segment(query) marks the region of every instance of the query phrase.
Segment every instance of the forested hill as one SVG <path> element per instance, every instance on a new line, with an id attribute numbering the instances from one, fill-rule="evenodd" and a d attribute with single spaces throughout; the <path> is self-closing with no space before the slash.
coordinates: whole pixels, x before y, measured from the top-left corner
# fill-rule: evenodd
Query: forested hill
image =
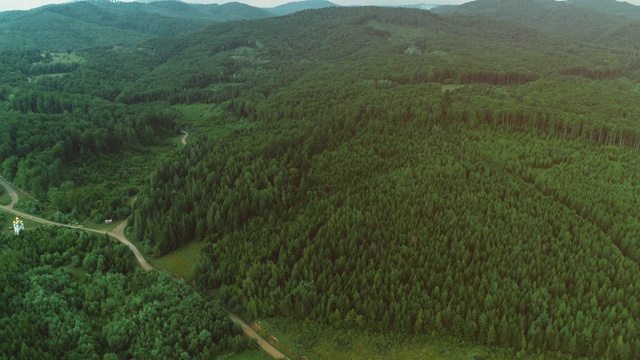
<path id="1" fill-rule="evenodd" d="M 277 316 L 323 323 L 334 328 L 402 335 L 453 336 L 468 342 L 506 348 L 514 356 L 544 356 L 548 350 L 560 356 L 614 359 L 639 359 L 640 277 L 640 125 L 640 54 L 632 45 L 591 43 L 574 39 L 600 41 L 587 21 L 574 28 L 572 38 L 543 28 L 551 21 L 535 9 L 544 8 L 551 17 L 569 5 L 541 1 L 486 1 L 471 4 L 512 10 L 510 16 L 494 18 L 472 12 L 439 14 L 416 9 L 331 7 L 264 19 L 221 22 L 185 33 L 193 23 L 155 15 L 186 9 L 181 3 L 117 4 L 113 6 L 157 6 L 129 28 L 106 7 L 88 2 L 1 15 L 12 21 L 29 14 L 70 24 L 69 31 L 85 30 L 89 40 L 74 47 L 135 39 L 135 46 L 101 46 L 77 52 L 53 52 L 50 46 L 67 46 L 61 41 L 39 49 L 0 51 L 0 166 L 3 176 L 42 200 L 18 205 L 30 212 L 54 210 L 58 221 L 124 219 L 131 213 L 130 198 L 137 195 L 130 224 L 141 248 L 163 255 L 193 241 L 204 241 L 196 278 L 199 288 L 216 293 L 227 308 L 244 310 L 249 316 Z M 60 272 L 46 267 L 53 263 L 97 269 L 99 256 L 86 254 L 87 264 L 71 253 L 83 247 L 73 240 L 67 252 L 55 234 L 33 233 L 47 239 L 41 250 L 22 249 L 23 256 L 36 254 L 33 271 L 60 277 Z M 130 322 L 105 318 L 82 329 L 109 324 L 101 336 L 85 339 L 88 345 L 108 344 L 125 352 Z M 609 19 L 620 24 L 632 21 L 582 8 L 579 19 Z M 190 344 L 178 344 L 194 354 L 210 345 L 189 329 Z M 12 299 L 39 289 L 15 273 L 20 288 Z M 189 144 L 178 146 L 168 140 L 191 126 Z M 525 8 L 537 21 L 527 25 L 509 17 Z M 19 249 L 18 242 L 0 237 L 1 246 Z M 108 36 L 103 43 L 91 37 L 103 30 Z M 20 326 L 34 346 L 39 338 Z M 72 325 L 71 321 L 58 328 L 61 334 Z"/>
<path id="2" fill-rule="evenodd" d="M 138 44 L 147 39 L 162 36 L 174 36 L 187 33 L 214 22 L 271 17 L 275 15 L 265 10 L 238 3 L 232 3 L 220 5 L 196 5 L 172 1 L 154 2 L 150 4 L 100 1 L 98 2 L 78 2 L 66 4 L 45 6 L 27 11 L 0 12 L 0 31 L 3 35 L 0 39 L 0 50 L 35 49 L 50 51 L 62 51 L 83 49 L 100 46 Z"/>
<path id="3" fill-rule="evenodd" d="M 640 19 L 638 15 L 639 7 L 624 3 L 606 0 L 578 0 L 569 2 L 549 0 L 514 0 L 510 1 L 494 0 L 474 0 L 461 5 L 436 7 L 432 10 L 437 13 L 452 13 L 474 15 L 515 22 L 552 34 L 586 42 L 612 46 L 638 48 L 637 39 L 640 35 Z"/>
<path id="4" fill-rule="evenodd" d="M 167 100 L 173 103 L 200 101 L 220 101 L 232 99 L 246 88 L 262 89 L 263 97 L 276 88 L 271 82 L 288 83 L 318 72 L 333 78 L 361 76 L 361 80 L 390 86 L 428 82 L 459 83 L 481 82 L 493 84 L 511 84 L 524 83 L 553 74 L 582 76 L 595 79 L 614 78 L 639 68 L 638 53 L 632 50 L 614 50 L 565 40 L 513 23 L 454 14 L 442 16 L 426 11 L 410 9 L 387 9 L 369 8 L 330 8 L 314 11 L 304 11 L 293 15 L 243 23 L 241 27 L 233 23 L 220 24 L 178 39 L 158 42 L 152 46 L 166 55 L 168 60 L 140 78 L 131 86 L 120 93 L 118 100 L 127 103 Z M 288 71 L 284 73 L 280 70 L 286 66 Z M 188 62 L 192 67 L 183 67 Z"/>
<path id="5" fill-rule="evenodd" d="M 268 9 L 271 13 L 279 15 L 284 15 L 293 13 L 304 10 L 313 9 L 319 9 L 329 7 L 335 7 L 340 5 L 324 0 L 307 0 L 301 1 L 292 2 L 284 4 Z"/>
<path id="6" fill-rule="evenodd" d="M 448 335 L 476 343 L 506 347 L 522 356 L 548 351 L 567 357 L 634 359 L 640 357 L 637 323 L 640 313 L 640 241 L 637 209 L 640 204 L 640 64 L 638 51 L 577 42 L 513 22 L 465 14 L 437 14 L 416 9 L 354 8 L 334 7 L 255 21 L 216 24 L 188 36 L 146 43 L 153 64 L 122 88 L 114 100 L 124 105 L 163 104 L 199 116 L 198 128 L 185 149 L 164 160 L 138 196 L 131 222 L 141 244 L 163 255 L 193 240 L 205 241 L 196 279 L 202 289 L 215 290 L 229 308 L 241 308 L 251 316 L 280 316 L 323 323 L 338 329 L 348 328 L 386 333 Z"/>
<path id="7" fill-rule="evenodd" d="M 631 17 L 637 20 L 640 19 L 640 7 L 624 1 L 610 0 L 568 0 L 567 3 L 573 5 L 592 9 L 603 13 L 607 13 L 619 16 L 627 17 Z"/>

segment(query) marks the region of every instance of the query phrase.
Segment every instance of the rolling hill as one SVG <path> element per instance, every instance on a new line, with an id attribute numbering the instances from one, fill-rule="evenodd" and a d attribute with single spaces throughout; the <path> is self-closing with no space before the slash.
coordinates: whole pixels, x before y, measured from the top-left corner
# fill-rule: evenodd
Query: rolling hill
<path id="1" fill-rule="evenodd" d="M 638 52 L 577 42 L 513 22 L 463 14 L 436 14 L 422 10 L 364 7 L 309 10 L 277 18 L 234 24 L 219 24 L 190 35 L 168 59 L 124 89 L 116 100 L 130 104 L 164 101 L 190 111 L 203 111 L 202 134 L 184 152 L 166 161 L 140 195 L 134 216 L 136 233 L 160 253 L 169 252 L 192 240 L 206 241 L 196 278 L 202 289 L 219 291 L 228 306 L 237 306 L 255 317 L 275 316 L 316 321 L 337 329 L 360 329 L 407 334 L 447 334 L 480 344 L 500 344 L 522 354 L 556 350 L 568 356 L 613 357 L 616 351 L 635 357 L 633 317 L 638 308 L 631 287 L 637 280 L 639 259 L 633 210 L 638 181 L 635 171 L 619 172 L 620 163 L 636 169 L 639 138 Z M 604 295 L 609 287 L 633 295 L 625 298 Z M 577 255 L 590 267 L 578 265 Z M 602 274 L 620 274 L 613 280 Z"/>
<path id="2" fill-rule="evenodd" d="M 483 348 L 490 358 L 578 358 L 631 359 L 640 357 L 636 320 L 640 315 L 640 226 L 636 218 L 640 200 L 640 53 L 627 43 L 602 43 L 605 33 L 634 26 L 633 19 L 548 1 L 479 1 L 438 13 L 416 9 L 368 7 L 329 7 L 262 19 L 214 23 L 191 32 L 139 41 L 140 45 L 85 50 L 63 75 L 40 71 L 66 60 L 65 55 L 16 50 L 0 53 L 0 110 L 3 116 L 0 170 L 6 177 L 42 197 L 42 203 L 27 205 L 34 211 L 56 210 L 55 216 L 99 220 L 108 214 L 129 219 L 139 245 L 150 254 L 165 255 L 195 241 L 202 246 L 195 277 L 200 291 L 216 294 L 226 308 L 244 312 L 248 318 L 281 318 L 307 328 L 289 338 L 292 347 L 312 352 L 325 345 L 341 356 L 354 355 L 362 332 L 397 342 L 451 339 Z M 118 24 L 118 15 L 85 6 L 46 12 L 46 16 L 63 16 L 104 24 Z M 181 128 L 190 130 L 188 145 L 164 149 Z M 154 11 L 195 14 L 181 4 L 159 3 Z M 365 344 L 377 357 L 390 357 L 389 345 Z M 330 345 L 317 333 L 318 326 L 331 329 Z M 135 194 L 137 199 L 132 210 L 125 201 Z"/>
<path id="3" fill-rule="evenodd" d="M 85 49 L 90 47 L 138 44 L 147 39 L 162 36 L 174 36 L 187 33 L 214 22 L 262 18 L 275 16 L 265 10 L 238 3 L 229 3 L 221 5 L 192 5 L 180 2 L 170 1 L 153 2 L 148 4 L 136 3 L 104 2 L 80 2 L 67 4 L 46 6 L 27 11 L 0 12 L 0 31 L 5 35 L 0 40 L 0 49 L 40 49 L 50 51 L 65 51 L 69 49 Z"/>
<path id="4" fill-rule="evenodd" d="M 610 1 L 580 1 L 568 2 L 549 0 L 516 0 L 512 1 L 494 0 L 476 0 L 461 5 L 435 7 L 433 11 L 440 14 L 451 13 L 479 16 L 513 22 L 534 28 L 540 31 L 585 42 L 611 46 L 638 48 L 636 40 L 638 34 L 638 19 L 631 16 L 639 7 L 624 3 L 608 4 Z"/>
<path id="5" fill-rule="evenodd" d="M 266 9 L 270 12 L 277 15 L 285 15 L 305 10 L 314 9 L 319 9 L 329 7 L 335 7 L 340 5 L 324 0 L 306 0 L 302 1 L 292 2 Z"/>

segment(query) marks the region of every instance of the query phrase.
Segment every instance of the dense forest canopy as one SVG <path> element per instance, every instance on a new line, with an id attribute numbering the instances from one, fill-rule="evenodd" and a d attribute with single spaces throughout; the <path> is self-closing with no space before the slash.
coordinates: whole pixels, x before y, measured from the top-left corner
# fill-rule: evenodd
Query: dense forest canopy
<path id="1" fill-rule="evenodd" d="M 630 47 L 638 49 L 637 39 L 639 34 L 640 8 L 623 1 L 609 0 L 580 0 L 566 1 L 544 0 L 513 0 L 509 1 L 495 0 L 477 0 L 458 5 L 442 6 L 434 8 L 434 12 L 442 14 L 464 14 L 519 23 L 543 32 L 584 42 L 604 45 L 612 47 Z"/>
<path id="2" fill-rule="evenodd" d="M 136 42 L 136 46 L 100 46 L 80 51 L 6 49 L 0 53 L 1 164 L 2 175 L 42 199 L 44 205 L 24 204 L 30 211 L 59 211 L 78 220 L 128 217 L 130 196 L 137 195 L 130 223 L 139 243 L 156 255 L 165 255 L 193 241 L 205 241 L 196 277 L 200 291 L 213 291 L 229 309 L 241 309 L 253 318 L 275 316 L 321 323 L 339 329 L 361 329 L 404 336 L 430 334 L 507 348 L 521 356 L 549 352 L 568 357 L 631 359 L 640 357 L 638 337 L 640 262 L 638 208 L 640 149 L 640 56 L 633 41 L 637 20 L 583 4 L 572 23 L 562 21 L 575 2 L 478 0 L 456 8 L 443 8 L 437 13 L 420 10 L 367 7 L 312 10 L 260 20 L 219 23 L 190 33 Z M 94 262 L 73 258 L 75 245 L 64 255 L 43 256 L 44 250 L 32 249 L 50 272 L 63 265 L 94 270 Z M 177 149 L 166 142 L 186 126 L 191 130 L 188 145 Z M 107 348 L 99 336 L 116 336 L 107 331 L 86 340 L 104 354 L 125 347 Z M 212 348 L 196 339 L 195 345 L 179 343 L 189 357 Z M 167 11 L 183 11 L 178 3 L 161 5 Z M 45 241 L 60 234 L 37 232 Z M 15 249 L 10 240 L 3 240 L 4 249 Z M 30 293 L 25 284 L 14 295 Z M 25 344 L 37 352 L 44 345 Z M 605 41 L 614 32 L 620 41 Z"/>
<path id="3" fill-rule="evenodd" d="M 0 298 L 1 309 L 0 326 L 0 355 L 4 358 L 31 358 L 111 359 L 148 357 L 157 358 L 184 358 L 209 359 L 231 351 L 245 348 L 251 345 L 231 323 L 221 305 L 206 299 L 182 282 L 175 281 L 168 273 L 136 271 L 130 251 L 125 245 L 115 243 L 107 238 L 69 230 L 41 229 L 26 231 L 19 236 L 0 233 L 0 260 L 4 267 L 0 275 L 4 290 Z"/>
<path id="4" fill-rule="evenodd" d="M 192 240 L 207 240 L 197 282 L 204 289 L 220 289 L 228 306 L 239 306 L 255 316 L 286 316 L 311 319 L 340 328 L 363 328 L 412 334 L 437 332 L 484 344 L 498 344 L 521 352 L 549 350 L 576 356 L 634 358 L 637 354 L 635 319 L 637 312 L 638 249 L 632 212 L 637 183 L 635 170 L 620 172 L 621 162 L 627 167 L 637 164 L 638 54 L 632 49 L 614 49 L 561 39 L 510 22 L 489 22 L 467 15 L 440 15 L 414 10 L 364 8 L 322 10 L 246 24 L 212 27 L 191 38 L 188 46 L 122 93 L 119 99 L 130 104 L 166 98 L 172 103 L 215 102 L 225 110 L 212 119 L 218 130 L 197 136 L 184 152 L 166 161 L 140 195 L 134 214 L 136 233 L 164 254 Z M 179 64 L 195 64 L 212 75 L 186 78 Z"/>

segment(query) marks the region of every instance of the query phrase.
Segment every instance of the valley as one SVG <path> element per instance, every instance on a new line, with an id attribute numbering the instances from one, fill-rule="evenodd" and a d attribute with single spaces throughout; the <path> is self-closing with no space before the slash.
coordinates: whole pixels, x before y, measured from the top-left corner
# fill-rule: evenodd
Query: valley
<path id="1" fill-rule="evenodd" d="M 333 6 L 324 2 L 295 3 L 276 9 L 258 9 L 239 4 L 200 6 L 176 2 L 129 3 L 81 2 L 0 15 L 2 29 L 24 35 L 29 48 L 5 38 L 0 43 L 0 164 L 4 227 L 15 215 L 58 227 L 29 225 L 22 235 L 0 234 L 0 261 L 7 264 L 0 276 L 5 292 L 0 299 L 0 358 L 37 358 L 46 353 L 73 358 L 241 358 L 257 354 L 258 345 L 245 337 L 228 312 L 265 324 L 261 334 L 280 338 L 279 354 L 310 359 L 413 358 L 633 359 L 640 357 L 637 322 L 640 312 L 640 223 L 637 210 L 640 200 L 640 53 L 636 43 L 637 6 L 607 0 L 539 1 L 475 0 L 459 6 L 438 6 L 431 9 Z M 38 22 L 56 24 L 46 36 L 37 31 Z M 178 280 L 154 266 L 185 277 Z M 32 195 L 17 194 L 10 183 Z M 77 27 L 85 38 L 71 37 Z"/>

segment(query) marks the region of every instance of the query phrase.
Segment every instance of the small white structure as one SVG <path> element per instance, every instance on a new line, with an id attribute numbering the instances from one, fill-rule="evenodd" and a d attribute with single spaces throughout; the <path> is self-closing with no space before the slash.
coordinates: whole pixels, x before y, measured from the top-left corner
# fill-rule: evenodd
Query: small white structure
<path id="1" fill-rule="evenodd" d="M 24 230 L 24 225 L 22 220 L 17 217 L 16 218 L 13 222 L 13 226 L 15 235 L 19 235 L 20 230 Z"/>
<path id="2" fill-rule="evenodd" d="M 113 222 L 113 220 L 111 219 L 107 219 L 103 221 L 105 222 L 103 223 L 108 224 Z"/>

